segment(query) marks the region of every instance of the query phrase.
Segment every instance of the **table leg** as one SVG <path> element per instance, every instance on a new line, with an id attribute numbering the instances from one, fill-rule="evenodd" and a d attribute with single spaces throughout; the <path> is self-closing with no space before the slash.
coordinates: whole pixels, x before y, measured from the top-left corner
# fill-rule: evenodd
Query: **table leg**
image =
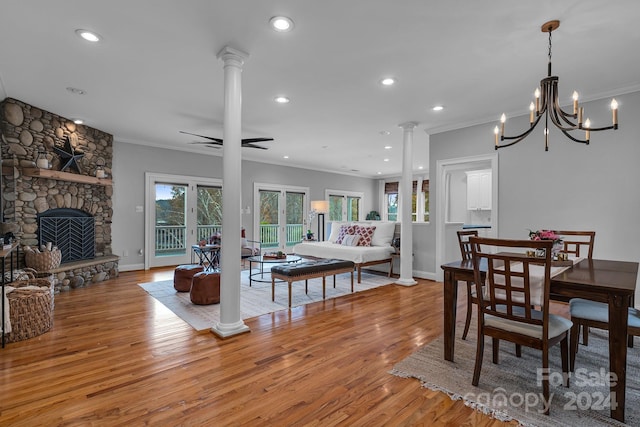
<path id="1" fill-rule="evenodd" d="M 454 272 L 446 271 L 444 273 L 444 359 L 450 361 L 454 361 L 455 328 L 457 304 L 457 295 L 458 287 Z"/>
<path id="2" fill-rule="evenodd" d="M 617 295 L 609 294 L 609 355 L 610 365 L 609 370 L 611 374 L 616 374 L 610 387 L 611 399 L 611 417 L 624 423 L 625 413 L 626 372 L 627 356 L 627 336 L 628 316 L 629 298 Z"/>

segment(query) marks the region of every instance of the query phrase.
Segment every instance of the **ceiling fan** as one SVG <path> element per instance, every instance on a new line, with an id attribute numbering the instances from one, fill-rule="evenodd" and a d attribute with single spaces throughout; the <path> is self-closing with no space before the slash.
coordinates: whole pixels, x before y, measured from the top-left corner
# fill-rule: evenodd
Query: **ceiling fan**
<path id="1" fill-rule="evenodd" d="M 220 148 L 223 144 L 223 139 L 202 135 L 192 133 L 183 131 L 178 132 L 185 134 L 199 137 L 207 139 L 209 141 L 201 141 L 191 142 L 194 144 L 207 144 L 208 147 L 215 148 Z M 260 142 L 264 142 L 273 141 L 273 138 L 248 138 L 240 140 L 242 147 L 256 148 L 257 149 L 267 150 L 269 148 L 256 145 L 254 143 Z"/>

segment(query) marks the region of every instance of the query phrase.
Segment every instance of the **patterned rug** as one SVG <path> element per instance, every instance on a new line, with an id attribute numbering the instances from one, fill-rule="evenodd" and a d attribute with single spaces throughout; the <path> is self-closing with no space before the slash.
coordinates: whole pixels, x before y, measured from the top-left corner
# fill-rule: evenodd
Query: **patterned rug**
<path id="1" fill-rule="evenodd" d="M 198 331 L 208 330 L 219 321 L 220 304 L 206 305 L 193 305 L 190 300 L 189 292 L 178 292 L 174 289 L 172 279 L 163 281 L 138 284 L 149 294 Z M 265 283 L 253 281 L 249 288 L 248 270 L 241 272 L 241 318 L 246 319 L 281 310 L 288 309 L 288 283 L 276 283 L 275 301 L 272 301 L 271 290 L 271 283 Z M 322 301 L 322 278 L 309 280 L 309 294 L 305 294 L 304 281 L 294 282 L 292 286 L 292 308 L 314 302 Z M 336 275 L 336 288 L 333 287 L 333 276 L 327 277 L 326 282 L 326 299 L 336 298 L 351 293 L 350 275 L 347 273 Z M 354 272 L 354 293 L 390 284 L 394 279 L 381 275 L 363 271 L 361 284 L 357 283 L 356 275 Z"/>
<path id="2" fill-rule="evenodd" d="M 455 346 L 455 362 L 444 361 L 442 336 L 422 348 L 396 365 L 390 373 L 399 377 L 419 379 L 424 387 L 444 392 L 454 400 L 463 400 L 467 405 L 504 421 L 516 420 L 523 426 L 620 426 L 624 425 L 610 418 L 609 389 L 607 384 L 608 360 L 608 334 L 604 331 L 591 329 L 588 346 L 580 345 L 576 359 L 576 372 L 571 379 L 569 388 L 561 386 L 561 359 L 558 345 L 554 346 L 549 355 L 551 372 L 550 377 L 550 416 L 540 413 L 543 399 L 541 383 L 537 383 L 538 371 L 542 364 L 541 351 L 522 347 L 522 358 L 515 357 L 514 344 L 502 341 L 500 349 L 500 364 L 493 365 L 490 338 L 485 343 L 485 351 L 478 388 L 471 384 L 475 361 L 477 333 L 473 323 L 466 341 L 461 340 L 462 328 L 458 325 Z M 626 425 L 640 426 L 640 370 L 639 339 L 636 337 L 635 348 L 628 349 L 625 417 Z"/>

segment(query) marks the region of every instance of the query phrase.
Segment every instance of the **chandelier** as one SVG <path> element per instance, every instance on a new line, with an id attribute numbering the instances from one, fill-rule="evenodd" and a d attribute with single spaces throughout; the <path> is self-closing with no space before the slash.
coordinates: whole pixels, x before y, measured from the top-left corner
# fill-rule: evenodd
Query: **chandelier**
<path id="1" fill-rule="evenodd" d="M 618 129 L 618 120 L 617 113 L 618 105 L 615 99 L 611 100 L 612 120 L 612 126 L 593 128 L 588 117 L 583 123 L 584 109 L 578 105 L 578 93 L 574 91 L 572 95 L 573 101 L 573 113 L 566 113 L 560 106 L 558 98 L 558 77 L 551 75 L 552 64 L 551 60 L 552 38 L 552 32 L 559 27 L 561 21 L 553 20 L 542 25 L 541 32 L 548 32 L 549 37 L 548 52 L 548 76 L 540 81 L 540 88 L 536 88 L 534 95 L 534 100 L 529 107 L 530 113 L 529 117 L 530 127 L 518 136 L 504 136 L 505 129 L 506 115 L 502 114 L 500 121 L 500 128 L 494 127 L 495 141 L 495 150 L 513 145 L 521 141 L 531 133 L 544 116 L 545 126 L 544 130 L 545 146 L 545 151 L 548 151 L 549 135 L 549 124 L 550 120 L 569 140 L 589 145 L 590 139 L 590 132 L 614 129 Z M 584 139 L 575 138 L 570 132 L 578 130 L 585 131 Z M 511 141 L 506 143 L 500 144 L 501 141 Z"/>

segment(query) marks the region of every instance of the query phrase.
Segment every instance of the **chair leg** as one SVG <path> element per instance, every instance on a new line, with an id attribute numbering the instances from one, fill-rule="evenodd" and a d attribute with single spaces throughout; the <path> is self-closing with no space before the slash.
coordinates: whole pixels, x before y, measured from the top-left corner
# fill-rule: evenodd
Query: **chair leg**
<path id="1" fill-rule="evenodd" d="M 484 337 L 480 328 L 478 329 L 477 344 L 476 357 L 473 377 L 472 381 L 472 385 L 477 386 L 479 382 L 480 372 L 482 367 L 484 350 Z"/>
<path id="2" fill-rule="evenodd" d="M 561 354 L 561 359 L 563 375 L 563 384 L 565 387 L 569 387 L 570 374 L 569 373 L 569 332 L 565 333 L 565 337 L 561 340 L 560 344 Z"/>
<path id="3" fill-rule="evenodd" d="M 516 357 L 520 358 L 522 355 L 522 346 L 519 344 L 515 344 L 515 351 Z"/>
<path id="4" fill-rule="evenodd" d="M 492 338 L 492 360 L 494 364 L 498 364 L 499 362 L 499 348 L 500 340 L 496 338 Z"/>
<path id="5" fill-rule="evenodd" d="M 589 327 L 585 325 L 584 324 L 582 328 L 583 336 L 583 340 L 582 338 L 583 344 L 584 346 L 588 346 L 588 341 Z"/>
<path id="6" fill-rule="evenodd" d="M 549 415 L 549 396 L 550 392 L 549 387 L 549 365 L 548 361 L 549 357 L 548 352 L 548 346 L 544 344 L 542 352 L 542 368 L 543 376 L 542 380 L 543 392 L 543 404 L 545 405 L 546 409 L 544 413 L 545 415 Z"/>
<path id="7" fill-rule="evenodd" d="M 578 349 L 578 345 L 580 325 L 578 321 L 574 319 L 573 324 L 570 331 L 570 372 L 575 372 L 575 360 Z"/>
<path id="8" fill-rule="evenodd" d="M 472 313 L 472 282 L 467 282 L 467 310 L 464 330 L 462 336 L 462 340 L 466 340 L 470 325 Z"/>

